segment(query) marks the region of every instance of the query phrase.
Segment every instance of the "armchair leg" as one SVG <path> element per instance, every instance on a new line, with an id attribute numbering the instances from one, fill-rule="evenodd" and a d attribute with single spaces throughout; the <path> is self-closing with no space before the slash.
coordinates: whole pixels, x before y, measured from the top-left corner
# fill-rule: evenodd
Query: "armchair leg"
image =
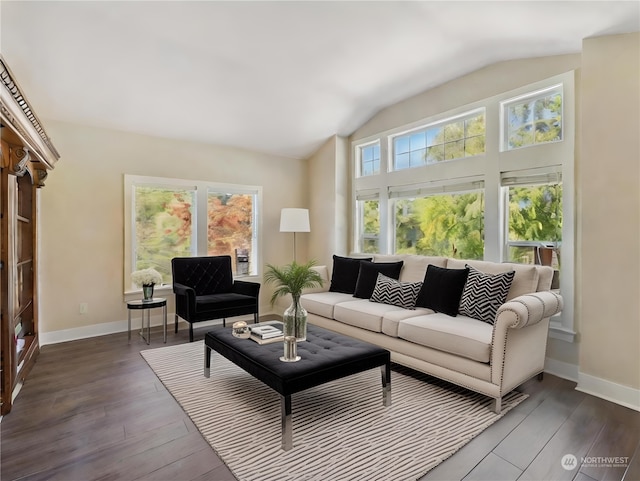
<path id="1" fill-rule="evenodd" d="M 193 325 L 191 322 L 189 325 L 189 342 L 193 342 Z"/>
<path id="2" fill-rule="evenodd" d="M 178 331 L 178 316 L 179 315 L 175 314 L 175 333 L 179 332 Z"/>
<path id="3" fill-rule="evenodd" d="M 226 327 L 226 318 L 221 319 L 223 320 L 223 327 Z"/>
<path id="4" fill-rule="evenodd" d="M 537 380 L 540 381 L 542 381 L 544 377 L 544 372 L 540 372 L 537 376 Z"/>

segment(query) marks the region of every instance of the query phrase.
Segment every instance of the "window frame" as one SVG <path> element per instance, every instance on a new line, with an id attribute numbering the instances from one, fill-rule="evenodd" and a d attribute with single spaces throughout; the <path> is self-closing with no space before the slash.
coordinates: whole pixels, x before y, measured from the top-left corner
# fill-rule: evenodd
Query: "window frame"
<path id="1" fill-rule="evenodd" d="M 419 120 L 360 138 L 352 138 L 351 150 L 354 160 L 359 146 L 376 142 L 381 143 L 380 175 L 361 177 L 352 169 L 352 217 L 351 248 L 357 252 L 356 200 L 361 193 L 373 189 L 380 191 L 380 254 L 393 254 L 395 248 L 393 207 L 389 192 L 402 188 L 408 190 L 420 185 L 449 186 L 460 183 L 463 178 L 479 178 L 484 181 L 485 219 L 485 261 L 502 262 L 507 258 L 508 225 L 505 221 L 505 211 L 508 207 L 501 183 L 501 173 L 539 169 L 561 172 L 563 185 L 562 272 L 560 290 L 565 301 L 563 311 L 551 320 L 550 337 L 573 343 L 576 334 L 574 329 L 575 239 L 575 207 L 574 162 L 576 119 L 575 108 L 575 72 L 574 70 L 538 81 Z M 440 162 L 409 169 L 393 170 L 393 137 L 449 120 L 481 108 L 485 108 L 485 153 L 479 162 L 478 156 L 460 158 L 453 162 Z M 525 148 L 503 150 L 503 114 L 502 103 L 515 99 L 524 98 L 557 88 L 562 84 L 562 140 L 535 144 Z"/>
<path id="2" fill-rule="evenodd" d="M 428 137 L 428 132 L 438 128 L 446 129 L 446 126 L 459 122 L 465 122 L 480 115 L 484 116 L 485 122 L 485 130 L 484 134 L 485 140 L 485 150 L 486 148 L 486 113 L 485 108 L 481 107 L 475 109 L 469 110 L 456 115 L 423 125 L 403 132 L 399 132 L 389 137 L 389 147 L 390 151 L 389 168 L 390 171 L 397 171 L 408 170 L 446 162 L 483 156 L 484 152 L 479 154 L 448 159 L 444 159 L 440 161 L 430 161 L 425 157 L 424 162 L 418 165 L 398 168 L 396 164 L 396 141 L 400 138 L 408 136 L 409 138 L 414 135 L 419 134 L 424 134 Z M 451 142 L 444 141 L 440 143 L 429 146 L 428 140 L 425 140 L 425 152 L 431 147 L 442 145 L 446 154 L 446 144 Z M 474 138 L 479 136 L 465 137 L 464 133 L 462 138 L 457 140 L 463 142 L 470 138 Z M 411 158 L 411 154 L 417 151 L 411 149 L 406 152 Z"/>
<path id="3" fill-rule="evenodd" d="M 500 148 L 502 152 L 512 151 L 520 149 L 524 149 L 540 145 L 564 141 L 564 111 L 565 107 L 564 100 L 564 92 L 563 83 L 549 86 L 544 88 L 511 98 L 500 101 L 500 140 L 501 138 Z M 548 94 L 558 90 L 563 99 L 560 116 L 561 122 L 561 134 L 560 139 L 542 142 L 535 142 L 517 147 L 509 148 L 509 134 L 507 109 L 513 104 L 518 103 L 534 102 L 543 98 Z M 532 121 L 535 134 L 535 117 Z"/>
<path id="4" fill-rule="evenodd" d="M 359 144 L 357 148 L 357 160 L 356 164 L 357 166 L 356 175 L 359 177 L 369 177 L 377 175 L 381 172 L 381 164 L 382 154 L 380 142 L 376 140 L 368 143 L 363 144 Z M 363 166 L 363 150 L 370 147 L 375 147 L 378 146 L 378 171 L 371 174 L 365 174 Z"/>
<path id="5" fill-rule="evenodd" d="M 237 276 L 246 279 L 261 277 L 262 239 L 262 186 L 257 186 L 172 178 L 155 177 L 124 174 L 124 255 L 123 278 L 124 294 L 140 291 L 131 283 L 130 275 L 133 270 L 133 263 L 135 248 L 135 206 L 133 193 L 136 186 L 160 187 L 195 190 L 195 203 L 192 222 L 194 232 L 192 240 L 191 256 L 206 256 L 208 251 L 208 238 L 207 233 L 208 227 L 207 216 L 208 212 L 207 201 L 209 193 L 221 193 L 253 195 L 255 200 L 255 207 L 252 213 L 252 251 L 255 255 L 251 262 L 254 269 L 249 275 Z M 159 288 L 172 285 L 170 280 Z"/>

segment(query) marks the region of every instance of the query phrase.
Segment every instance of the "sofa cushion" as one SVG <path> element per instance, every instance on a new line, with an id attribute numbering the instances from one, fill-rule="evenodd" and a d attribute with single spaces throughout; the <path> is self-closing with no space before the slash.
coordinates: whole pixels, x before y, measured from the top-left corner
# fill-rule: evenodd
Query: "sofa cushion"
<path id="1" fill-rule="evenodd" d="M 370 302 L 368 299 L 359 299 L 346 302 L 342 302 L 335 305 L 334 310 L 334 319 L 347 324 L 376 332 L 381 332 L 382 328 L 382 319 L 385 314 L 391 311 L 404 309 L 386 304 Z"/>
<path id="2" fill-rule="evenodd" d="M 334 319 L 334 306 L 340 302 L 353 301 L 354 299 L 352 295 L 343 293 L 333 292 L 323 292 L 319 293 L 313 293 L 303 294 L 301 297 L 302 306 L 310 313 L 325 317 L 330 319 Z"/>
<path id="3" fill-rule="evenodd" d="M 373 293 L 379 272 L 389 277 L 398 280 L 403 265 L 403 261 L 387 263 L 376 263 L 368 261 L 362 261 L 359 268 L 359 272 L 354 293 L 353 292 L 354 297 L 365 299 L 369 299 Z"/>
<path id="4" fill-rule="evenodd" d="M 460 301 L 467 277 L 469 271 L 468 268 L 460 269 L 450 269 L 429 265 L 427 269 L 422 287 L 416 301 L 416 306 L 428 308 L 453 316 L 457 315 L 460 305 Z"/>
<path id="5" fill-rule="evenodd" d="M 515 271 L 515 275 L 511 287 L 507 296 L 508 301 L 518 296 L 532 293 L 538 291 L 539 272 L 543 266 L 530 265 L 513 263 L 499 263 L 487 261 L 471 260 L 461 260 L 449 258 L 447 264 L 447 268 L 461 269 L 468 265 L 482 272 L 489 274 L 497 274 L 511 271 Z"/>
<path id="6" fill-rule="evenodd" d="M 411 310 L 415 309 L 415 302 L 423 282 L 401 282 L 379 273 L 377 279 L 370 301 L 383 303 L 400 307 Z"/>
<path id="7" fill-rule="evenodd" d="M 505 301 L 515 275 L 514 271 L 494 275 L 481 272 L 472 267 L 469 267 L 469 272 L 460 303 L 460 313 L 470 317 L 490 324 L 494 323 L 497 310 Z"/>
<path id="8" fill-rule="evenodd" d="M 490 359 L 493 327 L 489 324 L 464 316 L 458 316 L 454 318 L 442 313 L 433 314 L 409 318 L 400 322 L 398 328 L 398 337 L 422 345 L 477 361 L 487 363 Z"/>
<path id="9" fill-rule="evenodd" d="M 428 265 L 435 265 L 439 267 L 447 267 L 447 257 L 427 256 L 411 254 L 385 255 L 387 254 L 374 254 L 373 259 L 374 262 L 395 262 L 402 261 L 404 262 L 399 279 L 402 282 L 423 282 Z"/>
<path id="10" fill-rule="evenodd" d="M 434 310 L 418 307 L 412 310 L 405 309 L 388 311 L 383 315 L 382 322 L 382 332 L 389 336 L 397 338 L 398 336 L 398 327 L 401 321 L 410 318 L 434 313 Z"/>
<path id="11" fill-rule="evenodd" d="M 328 289 L 332 292 L 340 292 L 350 294 L 354 293 L 358 277 L 360 266 L 360 262 L 364 260 L 368 261 L 372 258 L 366 258 L 362 259 L 358 258 L 350 258 L 333 255 L 333 267 L 330 288 Z"/>

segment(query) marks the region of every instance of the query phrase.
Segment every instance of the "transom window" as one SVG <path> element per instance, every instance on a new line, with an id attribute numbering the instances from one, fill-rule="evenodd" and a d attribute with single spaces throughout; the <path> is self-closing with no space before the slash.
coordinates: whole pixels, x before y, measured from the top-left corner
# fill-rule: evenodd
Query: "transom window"
<path id="1" fill-rule="evenodd" d="M 447 121 L 432 125 L 425 129 L 404 134 L 393 138 L 393 170 L 399 170 L 416 167 L 448 160 L 451 160 L 483 154 L 485 150 L 485 120 L 484 111 L 475 112 Z"/>
<path id="2" fill-rule="evenodd" d="M 363 176 L 375 175 L 380 173 L 380 147 L 379 143 L 363 146 L 359 148 L 360 156 L 360 175 Z"/>
<path id="3" fill-rule="evenodd" d="M 504 141 L 503 150 L 510 150 L 542 143 L 553 142 L 562 140 L 562 86 L 558 85 L 526 96 L 502 102 L 503 128 Z"/>

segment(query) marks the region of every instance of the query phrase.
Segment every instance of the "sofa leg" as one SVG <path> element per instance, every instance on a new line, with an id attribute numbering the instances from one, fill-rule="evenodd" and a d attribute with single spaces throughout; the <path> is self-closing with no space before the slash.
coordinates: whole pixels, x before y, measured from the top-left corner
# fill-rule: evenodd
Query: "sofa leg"
<path id="1" fill-rule="evenodd" d="M 544 372 L 542 372 L 537 375 L 537 379 L 538 381 L 542 381 L 544 377 Z"/>
<path id="2" fill-rule="evenodd" d="M 191 322 L 189 325 L 189 342 L 193 342 L 193 325 Z"/>
<path id="3" fill-rule="evenodd" d="M 493 401 L 493 405 L 492 410 L 495 412 L 493 413 L 500 414 L 501 412 L 501 397 L 499 398 L 495 398 Z"/>
<path id="4" fill-rule="evenodd" d="M 226 327 L 226 318 L 221 319 L 223 320 L 223 327 Z"/>
<path id="5" fill-rule="evenodd" d="M 178 331 L 178 316 L 179 315 L 175 314 L 175 333 L 179 332 Z"/>

